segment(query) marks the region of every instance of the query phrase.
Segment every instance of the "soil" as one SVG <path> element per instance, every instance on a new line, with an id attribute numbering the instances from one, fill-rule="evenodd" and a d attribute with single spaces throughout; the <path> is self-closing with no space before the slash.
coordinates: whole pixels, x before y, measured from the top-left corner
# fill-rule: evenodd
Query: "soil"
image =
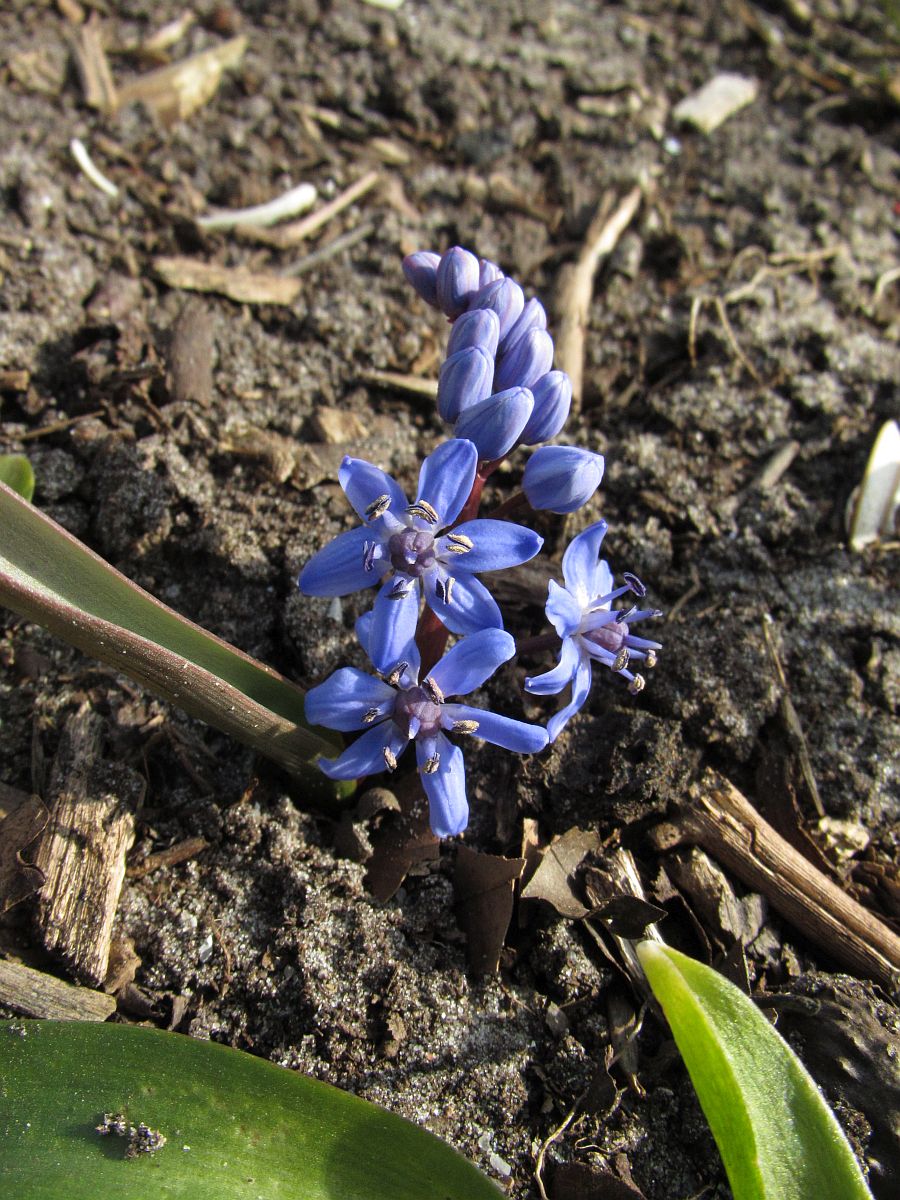
<path id="1" fill-rule="evenodd" d="M 66 7 L 11 0 L 0 15 L 5 62 L 0 107 L 0 342 L 2 451 L 28 452 L 38 479 L 34 502 L 138 583 L 207 628 L 308 687 L 357 654 L 352 627 L 363 602 L 302 599 L 294 582 L 308 556 L 353 521 L 331 468 L 291 482 L 270 458 L 234 452 L 248 426 L 296 445 L 319 442 L 326 408 L 364 433 L 359 451 L 411 484 L 421 459 L 444 435 L 430 399 L 364 382 L 372 370 L 437 376 L 446 322 L 413 296 L 399 269 L 403 253 L 462 244 L 493 260 L 551 305 L 562 267 L 576 257 L 596 206 L 641 181 L 646 199 L 596 281 L 586 342 L 584 403 L 564 437 L 606 454 L 605 483 L 585 511 L 539 520 L 548 553 L 503 604 L 511 629 L 528 637 L 543 632 L 542 595 L 568 537 L 602 514 L 613 568 L 638 573 L 663 611 L 660 663 L 639 698 L 604 678 L 553 748 L 526 762 L 479 743 L 466 750 L 472 818 L 464 843 L 488 854 L 518 855 L 525 816 L 549 839 L 577 826 L 630 845 L 649 888 L 663 868 L 646 835 L 710 764 L 758 801 L 757 773 L 777 728 L 781 687 L 766 649 L 762 620 L 769 613 L 826 814 L 861 841 L 841 865 L 848 884 L 895 929 L 900 912 L 853 874 L 861 864 L 891 875 L 900 842 L 897 717 L 900 700 L 900 620 L 895 603 L 896 540 L 851 554 L 844 513 L 881 423 L 898 413 L 900 286 L 896 279 L 898 30 L 889 5 L 856 0 L 708 5 L 704 0 L 440 5 L 410 0 L 393 12 L 356 0 L 201 4 L 173 59 L 246 33 L 249 48 L 206 106 L 168 129 L 140 106 L 110 118 L 88 108 L 71 65 Z M 199 835 L 210 847 L 190 861 L 126 880 L 116 924 L 142 960 L 120 1013 L 227 1043 L 338 1084 L 427 1126 L 476 1161 L 518 1200 L 536 1196 L 535 1155 L 595 1077 L 627 990 L 581 925 L 534 901 L 517 909 L 497 975 L 472 974 L 453 904 L 454 844 L 412 872 L 391 901 L 376 903 L 337 833 L 339 822 L 253 754 L 7 612 L 2 624 L 2 783 L 38 791 L 67 717 L 86 696 L 107 723 L 108 754 L 143 774 L 147 790 L 131 860 Z M 730 1195 L 709 1131 L 662 1024 L 649 1013 L 638 1041 L 637 1084 L 615 1068 L 617 1101 L 587 1109 L 547 1150 L 544 1181 L 552 1198 L 608 1195 L 596 1177 L 559 1170 L 566 1162 L 616 1174 L 653 1200 Z M 766 909 L 746 952 L 751 982 L 801 996 L 825 995 L 869 1033 L 807 1058 L 886 1199 L 900 1180 L 896 1005 Z M 241 305 L 215 295 L 198 302 L 214 350 L 209 394 L 176 395 L 165 362 L 188 295 L 156 281 L 153 257 L 178 254 L 297 276 L 303 285 L 293 305 Z M 328 200 L 373 167 L 383 182 L 303 244 L 283 251 L 196 229 L 188 218 L 209 207 L 259 204 L 306 179 Z M 117 81 L 148 68 L 128 49 L 184 10 L 181 1 L 85 4 L 99 14 Z M 758 98 L 708 135 L 675 124 L 671 108 L 721 70 L 757 79 Z M 535 721 L 552 710 L 516 686 L 537 661 L 507 670 L 480 697 Z M 104 196 L 75 168 L 68 142 L 78 135 L 121 192 Z M 15 909 L 1 932 L 5 951 L 29 956 L 29 925 Z M 675 913 L 675 941 L 701 956 L 701 934 Z M 833 855 L 813 807 L 804 805 L 801 823 Z M 493 492 L 512 487 L 525 461 L 520 453 Z M 359 825 L 361 852 L 387 816 Z M 786 470 L 761 473 L 791 443 Z M 793 1041 L 802 1055 L 817 1034 L 799 1029 Z M 707 957 L 729 941 L 707 929 Z M 842 1067 L 856 1050 L 855 1087 Z"/>

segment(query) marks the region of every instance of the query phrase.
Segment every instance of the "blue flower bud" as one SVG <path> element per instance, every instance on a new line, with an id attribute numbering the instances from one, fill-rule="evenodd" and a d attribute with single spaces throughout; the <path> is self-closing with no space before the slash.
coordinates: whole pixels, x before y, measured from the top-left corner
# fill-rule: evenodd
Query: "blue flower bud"
<path id="1" fill-rule="evenodd" d="M 601 482 L 604 468 L 603 456 L 581 448 L 562 446 L 542 446 L 532 454 L 523 473 L 523 489 L 532 508 L 563 514 L 575 511 L 589 500 Z"/>
<path id="2" fill-rule="evenodd" d="M 504 355 L 497 368 L 495 386 L 502 390 L 516 385 L 530 388 L 549 371 L 552 366 L 554 349 L 552 338 L 546 330 L 532 329 L 514 345 L 510 351 Z"/>
<path id="3" fill-rule="evenodd" d="M 480 273 L 479 260 L 470 252 L 458 247 L 453 247 L 442 256 L 436 272 L 436 293 L 438 305 L 449 318 L 455 319 L 469 307 L 469 300 L 479 287 Z"/>
<path id="4" fill-rule="evenodd" d="M 441 257 L 435 253 L 426 251 L 419 251 L 405 257 L 402 266 L 405 277 L 421 298 L 434 307 L 438 306 L 436 283 L 436 272 Z"/>
<path id="5" fill-rule="evenodd" d="M 494 357 L 478 345 L 459 350 L 444 361 L 439 372 L 437 404 L 442 420 L 452 423 L 456 422 L 463 411 L 489 397 L 493 389 Z"/>
<path id="6" fill-rule="evenodd" d="M 524 308 L 524 295 L 520 286 L 512 279 L 505 277 L 488 284 L 477 292 L 470 300 L 468 307 L 472 309 L 490 309 L 496 312 L 500 320 L 500 335 L 501 341 L 520 316 Z"/>
<path id="7" fill-rule="evenodd" d="M 547 440 L 557 435 L 562 429 L 568 417 L 572 398 L 572 387 L 571 378 L 564 372 L 555 370 L 549 372 L 531 386 L 534 397 L 534 408 L 531 417 L 521 435 L 521 441 L 527 445 L 533 445 Z"/>
<path id="8" fill-rule="evenodd" d="M 476 444 L 480 460 L 494 461 L 506 455 L 517 442 L 531 414 L 533 407 L 533 396 L 529 389 L 520 386 L 495 394 L 463 410 L 456 424 L 455 437 L 468 439 Z"/>
<path id="9" fill-rule="evenodd" d="M 453 323 L 446 352 L 448 358 L 461 350 L 477 346 L 481 348 L 493 358 L 496 354 L 499 340 L 499 319 L 496 313 L 487 309 L 478 309 L 464 313 Z"/>
<path id="10" fill-rule="evenodd" d="M 532 329 L 547 329 L 547 314 L 542 304 L 536 298 L 532 298 L 525 305 L 521 314 L 503 339 L 502 353 L 509 353 L 515 344 Z"/>
<path id="11" fill-rule="evenodd" d="M 480 259 L 479 288 L 482 288 L 488 284 L 504 277 L 504 273 L 497 264 L 489 260 Z"/>

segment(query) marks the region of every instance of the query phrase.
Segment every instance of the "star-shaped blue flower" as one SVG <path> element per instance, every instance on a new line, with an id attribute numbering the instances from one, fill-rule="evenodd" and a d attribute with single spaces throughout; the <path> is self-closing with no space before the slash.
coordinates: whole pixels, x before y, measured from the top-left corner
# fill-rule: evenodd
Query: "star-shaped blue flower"
<path id="1" fill-rule="evenodd" d="M 417 761 L 428 800 L 431 829 L 439 838 L 459 834 L 469 821 L 462 750 L 447 738 L 447 733 L 475 736 L 517 753 L 536 753 L 548 744 L 546 729 L 465 704 L 447 702 L 447 696 L 463 696 L 475 690 L 515 653 L 514 639 L 502 629 L 485 629 L 461 640 L 419 681 L 421 662 L 414 642 L 410 642 L 401 661 L 384 681 L 355 668 L 342 668 L 306 694 L 305 711 L 308 722 L 344 732 L 366 731 L 335 760 L 319 760 L 319 766 L 329 778 L 347 780 L 394 769 L 408 742 L 415 740 Z M 374 648 L 375 614 L 367 614 L 356 623 L 360 639 L 367 651 Z"/>
<path id="2" fill-rule="evenodd" d="M 544 674 L 526 679 L 524 688 L 531 693 L 545 695 L 556 694 L 572 682 L 572 696 L 569 704 L 552 717 L 547 726 L 550 741 L 554 741 L 569 720 L 584 704 L 591 686 L 593 662 L 606 666 L 629 681 L 629 691 L 638 692 L 645 686 L 643 677 L 630 671 L 627 665 L 633 660 L 645 660 L 649 666 L 654 666 L 660 643 L 631 635 L 630 624 L 660 614 L 657 610 L 611 609 L 612 601 L 629 592 L 639 597 L 646 595 L 646 589 L 636 577 L 626 572 L 623 586 L 614 589 L 612 573 L 606 561 L 599 559 L 600 546 L 609 526 L 602 519 L 577 535 L 566 549 L 562 563 L 565 586 L 550 580 L 546 613 L 562 641 L 560 660 L 557 666 Z"/>
<path id="3" fill-rule="evenodd" d="M 380 583 L 374 607 L 370 656 L 378 671 L 391 671 L 415 636 L 421 595 L 450 632 L 467 636 L 486 628 L 502 628 L 503 622 L 497 603 L 474 573 L 514 567 L 534 557 L 544 540 L 531 529 L 499 520 L 476 519 L 452 528 L 472 490 L 478 461 L 477 447 L 467 439 L 453 439 L 442 444 L 422 463 L 416 501 L 411 505 L 397 482 L 370 462 L 346 457 L 338 473 L 341 486 L 365 526 L 339 535 L 305 564 L 298 581 L 302 593 L 318 596 L 342 596 Z"/>

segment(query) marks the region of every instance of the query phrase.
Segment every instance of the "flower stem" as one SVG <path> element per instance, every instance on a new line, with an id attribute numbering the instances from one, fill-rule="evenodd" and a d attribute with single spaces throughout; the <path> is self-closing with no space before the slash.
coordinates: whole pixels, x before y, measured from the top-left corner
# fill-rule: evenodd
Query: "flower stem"
<path id="1" fill-rule="evenodd" d="M 558 648 L 561 638 L 555 633 L 547 633 L 518 641 L 516 645 L 517 658 L 527 654 L 534 654 L 547 649 Z"/>

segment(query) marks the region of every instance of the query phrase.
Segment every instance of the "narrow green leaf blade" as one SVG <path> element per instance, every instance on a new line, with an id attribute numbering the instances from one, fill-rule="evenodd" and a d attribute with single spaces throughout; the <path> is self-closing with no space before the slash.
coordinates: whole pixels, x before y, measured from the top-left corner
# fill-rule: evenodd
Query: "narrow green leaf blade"
<path id="1" fill-rule="evenodd" d="M 430 1133 L 355 1096 L 228 1047 L 146 1028 L 78 1022 L 26 1021 L 0 1024 L 0 1193 L 23 1200 L 91 1200 L 109 1196 L 121 1200 L 391 1200 L 499 1200 L 501 1192 L 471 1164 Z M 167 1143 L 153 1153 L 125 1159 L 126 1140 L 95 1132 L 105 1114 L 122 1114 L 132 1126 L 141 1122 L 164 1135 Z"/>
<path id="2" fill-rule="evenodd" d="M 303 691 L 279 674 L 188 620 L 133 583 L 56 523 L 0 483 L 0 603 L 43 626 L 62 639 L 127 675 L 149 690 L 248 745 L 316 788 L 333 796 L 336 789 L 308 764 L 320 755 L 333 756 L 339 748 L 335 741 L 310 730 L 304 723 Z"/>
<path id="3" fill-rule="evenodd" d="M 35 485 L 35 476 L 30 462 L 24 455 L 0 455 L 0 480 L 28 502 L 32 501 Z"/>
<path id="4" fill-rule="evenodd" d="M 807 1070 L 753 1002 L 718 972 L 666 946 L 645 939 L 636 946 L 641 965 L 669 1023 L 722 1156 L 735 1200 L 873 1200 L 847 1140 Z"/>

